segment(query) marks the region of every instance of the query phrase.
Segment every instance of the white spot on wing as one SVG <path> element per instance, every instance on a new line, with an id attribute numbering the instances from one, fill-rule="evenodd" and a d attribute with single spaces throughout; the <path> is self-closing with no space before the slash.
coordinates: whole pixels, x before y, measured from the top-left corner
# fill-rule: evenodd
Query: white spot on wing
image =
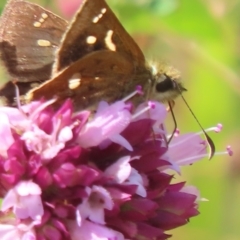
<path id="1" fill-rule="evenodd" d="M 97 23 L 103 16 L 106 12 L 107 11 L 106 8 L 102 8 L 101 11 L 101 13 L 100 13 L 92 19 L 93 24 L 94 23 Z"/>
<path id="2" fill-rule="evenodd" d="M 89 44 L 94 44 L 96 42 L 97 38 L 94 36 L 89 36 L 86 38 L 86 42 Z"/>
<path id="3" fill-rule="evenodd" d="M 102 8 L 101 11 L 102 14 L 106 13 L 107 9 L 106 8 Z"/>
<path id="4" fill-rule="evenodd" d="M 99 17 L 97 16 L 95 17 L 94 17 L 92 21 L 93 23 L 97 23 L 99 19 Z"/>
<path id="5" fill-rule="evenodd" d="M 36 27 L 40 27 L 41 25 L 41 23 L 37 21 L 35 22 L 34 22 L 33 26 Z"/>
<path id="6" fill-rule="evenodd" d="M 116 45 L 113 43 L 112 38 L 113 34 L 113 30 L 109 30 L 106 35 L 105 39 L 105 43 L 108 49 L 112 51 L 116 51 Z"/>
<path id="7" fill-rule="evenodd" d="M 41 15 L 43 19 L 44 17 L 44 19 L 48 18 L 48 15 L 46 13 L 42 13 Z"/>
<path id="8" fill-rule="evenodd" d="M 69 79 L 68 85 L 69 89 L 73 90 L 80 86 L 81 82 L 80 74 L 78 73 L 74 74 L 71 78 L 72 79 Z"/>
<path id="9" fill-rule="evenodd" d="M 48 17 L 49 16 L 45 13 L 42 13 L 40 19 L 39 17 L 38 21 L 34 22 L 33 26 L 36 27 L 41 27 L 41 25 Z"/>
<path id="10" fill-rule="evenodd" d="M 46 47 L 51 46 L 51 42 L 47 40 L 42 39 L 38 39 L 40 40 L 37 40 L 37 44 L 42 47 Z"/>

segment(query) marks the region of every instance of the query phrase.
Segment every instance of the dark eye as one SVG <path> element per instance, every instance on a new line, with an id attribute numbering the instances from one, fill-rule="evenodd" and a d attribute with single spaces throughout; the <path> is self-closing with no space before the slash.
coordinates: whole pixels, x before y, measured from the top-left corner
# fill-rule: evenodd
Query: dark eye
<path id="1" fill-rule="evenodd" d="M 168 76 L 164 74 L 164 78 L 165 76 L 164 80 L 156 84 L 156 91 L 159 92 L 165 92 L 171 90 L 175 88 L 175 82 Z"/>

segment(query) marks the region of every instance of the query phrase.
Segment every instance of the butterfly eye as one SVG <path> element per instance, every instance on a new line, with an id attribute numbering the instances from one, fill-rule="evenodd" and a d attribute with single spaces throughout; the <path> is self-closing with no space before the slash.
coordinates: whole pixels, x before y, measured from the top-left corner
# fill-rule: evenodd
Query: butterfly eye
<path id="1" fill-rule="evenodd" d="M 161 93 L 166 92 L 168 91 L 176 88 L 176 84 L 170 77 L 165 74 L 163 74 L 157 79 L 157 83 L 155 87 L 157 92 Z"/>

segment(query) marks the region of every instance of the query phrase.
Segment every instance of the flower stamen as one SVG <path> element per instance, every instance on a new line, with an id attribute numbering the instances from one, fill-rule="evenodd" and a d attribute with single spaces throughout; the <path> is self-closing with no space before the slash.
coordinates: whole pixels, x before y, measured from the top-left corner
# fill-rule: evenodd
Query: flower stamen
<path id="1" fill-rule="evenodd" d="M 154 109 L 156 105 L 155 104 L 154 102 L 150 101 L 148 101 L 148 105 L 139 111 L 137 113 L 133 114 L 132 119 L 134 119 L 138 117 L 142 114 L 150 110 L 150 109 Z"/>
<path id="2" fill-rule="evenodd" d="M 130 94 L 121 100 L 124 102 L 128 101 L 130 99 L 136 95 L 143 95 L 142 87 L 140 85 L 136 86 L 136 87 L 135 91 Z"/>

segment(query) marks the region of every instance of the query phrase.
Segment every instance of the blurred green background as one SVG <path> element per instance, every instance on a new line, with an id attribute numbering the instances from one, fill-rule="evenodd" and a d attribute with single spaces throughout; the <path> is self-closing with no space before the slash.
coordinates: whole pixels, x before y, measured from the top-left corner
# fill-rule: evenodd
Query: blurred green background
<path id="1" fill-rule="evenodd" d="M 171 232 L 174 236 L 170 239 L 177 240 L 207 239 L 216 240 L 240 240 L 240 160 L 239 156 L 240 150 L 240 126 L 239 122 L 240 112 L 240 0 L 124 0 L 107 0 L 109 4 L 113 9 L 125 27 L 133 36 L 144 52 L 147 58 L 162 61 L 169 63 L 181 71 L 183 84 L 188 90 L 184 96 L 202 125 L 207 128 L 215 125 L 220 122 L 224 127 L 221 133 L 209 133 L 215 143 L 217 152 L 222 152 L 229 143 L 236 154 L 232 157 L 226 155 L 216 156 L 210 161 L 204 160 L 182 169 L 182 175 L 179 179 L 186 180 L 189 185 L 195 185 L 200 189 L 202 197 L 206 198 L 210 201 L 200 203 L 200 215 L 191 219 L 189 224 Z M 195 131 L 197 132 L 201 130 L 180 97 L 178 98 L 174 110 L 181 133 Z M 44 6 L 63 16 L 58 1 L 34 1 Z M 7 1 L 0 0 L 0 8 L 2 9 Z M 62 4 L 70 3 L 77 0 L 63 0 Z M 168 118 L 169 128 L 172 129 L 172 119 Z"/>

